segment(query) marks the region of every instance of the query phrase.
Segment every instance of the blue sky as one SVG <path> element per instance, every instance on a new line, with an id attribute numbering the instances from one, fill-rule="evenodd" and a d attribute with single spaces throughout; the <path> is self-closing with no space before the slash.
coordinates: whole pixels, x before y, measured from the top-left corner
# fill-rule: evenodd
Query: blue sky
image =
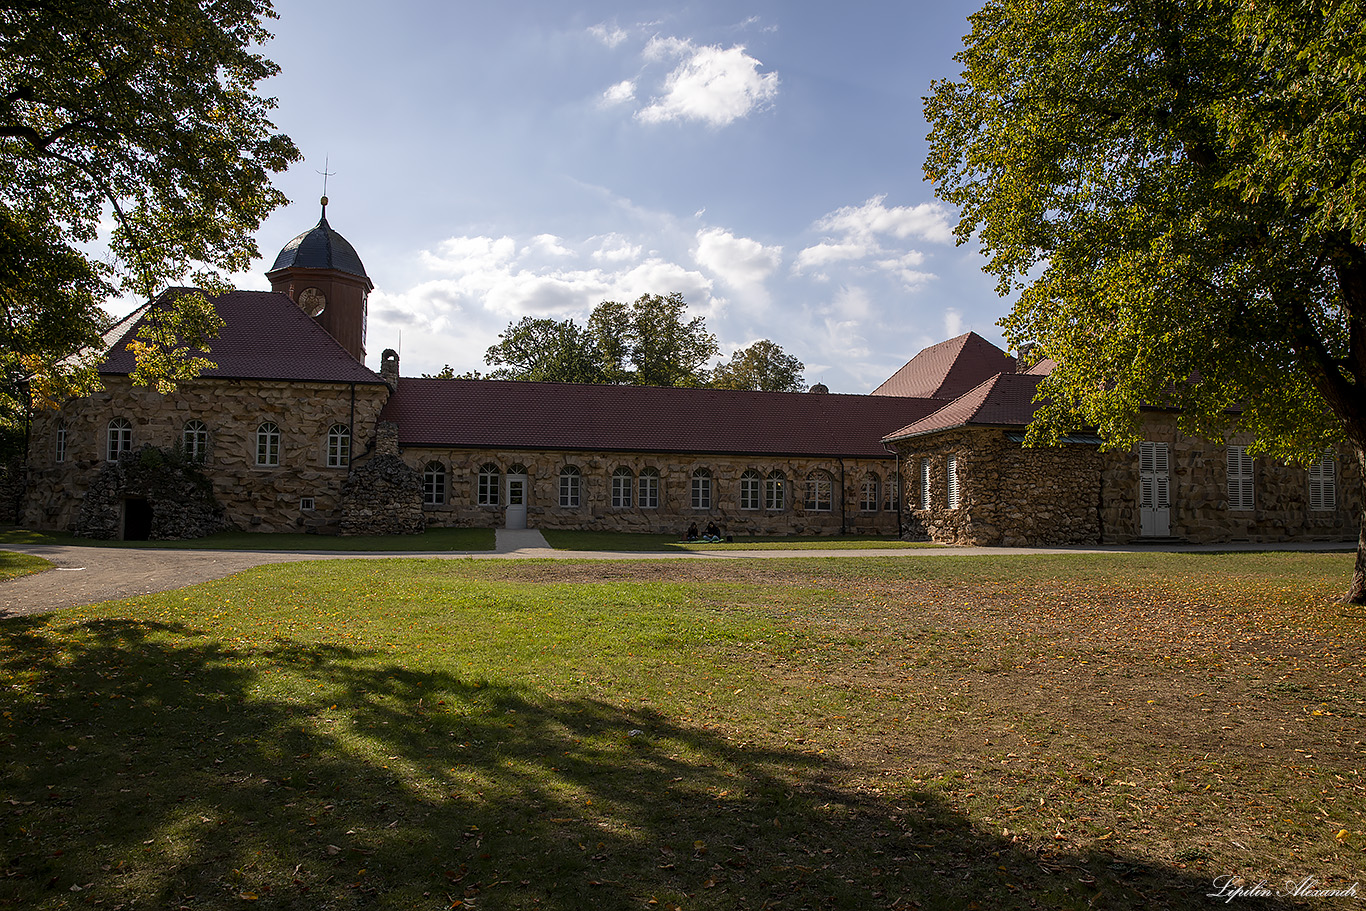
<path id="1" fill-rule="evenodd" d="M 1005 309 L 974 250 L 952 244 L 953 213 L 937 203 L 921 169 L 926 147 L 921 101 L 933 79 L 952 75 L 973 2 L 707 2 L 660 5 L 603 2 L 375 3 L 278 0 L 267 54 L 283 68 L 263 89 L 278 99 L 275 125 L 293 138 L 307 158 L 276 180 L 293 202 L 273 215 L 257 236 L 263 259 L 240 286 L 266 288 L 263 272 L 284 242 L 317 222 L 324 159 L 330 163 L 328 222 L 357 248 L 376 287 L 370 303 L 369 362 L 388 346 L 401 350 L 403 374 L 485 368 L 482 354 L 508 324 L 526 315 L 584 319 L 599 301 L 680 291 L 717 337 L 724 354 L 766 337 L 807 364 L 807 379 L 840 392 L 867 392 L 923 346 L 971 329 L 1001 344 L 996 322 Z"/>

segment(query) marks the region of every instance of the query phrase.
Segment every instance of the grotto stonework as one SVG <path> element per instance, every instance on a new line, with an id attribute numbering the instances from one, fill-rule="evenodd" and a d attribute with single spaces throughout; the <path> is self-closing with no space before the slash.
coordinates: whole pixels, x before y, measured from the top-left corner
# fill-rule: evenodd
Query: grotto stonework
<path id="1" fill-rule="evenodd" d="M 177 452 L 146 444 L 141 449 L 123 453 L 117 462 L 106 463 L 90 486 L 81 502 L 74 530 L 77 536 L 99 539 L 120 539 L 126 536 L 131 510 L 145 509 L 150 512 L 146 538 L 150 540 L 173 540 L 197 538 L 233 528 L 222 506 L 214 497 L 212 484 L 197 464 L 187 460 Z"/>

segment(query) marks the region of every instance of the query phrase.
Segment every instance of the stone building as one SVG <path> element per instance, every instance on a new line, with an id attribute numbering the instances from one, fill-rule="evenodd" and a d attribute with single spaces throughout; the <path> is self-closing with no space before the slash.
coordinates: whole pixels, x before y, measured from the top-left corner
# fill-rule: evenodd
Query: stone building
<path id="1" fill-rule="evenodd" d="M 1064 437 L 1059 447 L 1025 448 L 1025 431 L 1036 410 L 1035 393 L 1050 365 L 1046 360 L 1028 372 L 996 375 L 931 414 L 884 437 L 900 456 L 907 535 L 944 543 L 1010 546 L 1182 541 L 1193 543 L 1355 540 L 1362 508 L 1360 467 L 1346 452 L 1328 451 L 1308 470 L 1247 456 L 1248 437 L 1233 437 L 1226 445 L 1181 435 L 1173 412 L 1144 409 L 1145 440 L 1132 450 L 1103 452 L 1100 438 L 1082 433 Z"/>
<path id="2" fill-rule="evenodd" d="M 350 534 L 411 532 L 443 526 L 572 528 L 672 533 L 714 522 L 727 534 L 900 534 L 953 544 L 1062 544 L 1176 538 L 1198 541 L 1354 537 L 1359 484 L 1349 461 L 1325 459 L 1312 473 L 1247 461 L 1238 446 L 1225 449 L 1178 437 L 1169 415 L 1152 412 L 1150 441 L 1131 454 L 1101 453 L 1096 437 L 1072 436 L 1054 450 L 1021 447 L 1041 372 L 1016 373 L 1016 360 L 972 332 L 924 349 L 870 395 L 832 395 L 819 385 L 806 394 L 400 377 L 398 355 L 386 349 L 378 374 L 365 367 L 367 302 L 372 286 L 357 252 L 326 220 L 286 244 L 267 273 L 271 292 L 235 291 L 213 301 L 227 325 L 207 355 L 216 366 L 167 396 L 130 383 L 133 359 L 127 348 L 148 308 L 137 310 L 108 333 L 102 391 L 35 416 L 19 502 L 24 525 L 100 537 L 192 537 L 225 528 Z"/>

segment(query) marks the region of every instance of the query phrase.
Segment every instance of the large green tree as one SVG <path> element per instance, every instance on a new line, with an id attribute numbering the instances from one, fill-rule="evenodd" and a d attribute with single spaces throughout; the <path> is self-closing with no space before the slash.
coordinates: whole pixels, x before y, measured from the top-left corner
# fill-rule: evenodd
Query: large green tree
<path id="1" fill-rule="evenodd" d="M 487 350 L 484 362 L 497 368 L 489 378 L 524 380 L 660 386 L 699 386 L 707 383 L 706 363 L 718 353 L 715 338 L 706 329 L 703 317 L 686 318 L 686 304 L 680 293 L 644 296 L 629 304 L 605 300 L 593 309 L 585 328 L 570 320 L 525 317 L 500 334 L 500 342 Z"/>
<path id="2" fill-rule="evenodd" d="M 252 237 L 266 215 L 285 200 L 269 179 L 300 156 L 289 138 L 276 134 L 268 117 L 275 101 L 256 95 L 256 84 L 278 71 L 256 48 L 269 36 L 261 23 L 274 15 L 269 0 L 84 0 L 80 2 L 0 1 L 0 236 L 5 246 L 0 272 L 0 425 L 15 426 L 34 393 L 69 391 L 93 375 L 74 371 L 69 355 L 98 342 L 105 320 L 98 304 L 115 292 L 151 300 L 164 286 L 188 281 L 215 291 L 224 287 L 224 275 L 245 269 L 258 253 Z M 138 352 L 145 381 L 165 385 L 195 370 L 192 343 L 214 333 L 217 317 L 199 294 L 166 297 L 167 312 Z M 104 224 L 113 224 L 107 240 L 112 257 L 92 255 Z"/>
<path id="3" fill-rule="evenodd" d="M 980 243 L 1003 294 L 1019 294 L 1004 327 L 1011 342 L 1035 341 L 1059 366 L 1041 388 L 1048 400 L 1032 433 L 1041 440 L 1074 423 L 1097 426 L 1111 446 L 1131 444 L 1138 436 L 1140 404 L 1178 407 L 1185 431 L 1216 438 L 1241 429 L 1253 433 L 1259 453 L 1302 463 L 1345 438 L 1360 464 L 1366 449 L 1366 4 L 1357 0 L 993 0 L 972 18 L 958 78 L 935 83 L 926 104 L 931 146 L 925 169 L 942 198 L 960 209 L 959 241 Z M 1366 601 L 1366 521 L 1349 599 Z"/>
<path id="4" fill-rule="evenodd" d="M 491 379 L 555 382 L 596 383 L 605 382 L 588 332 L 572 320 L 559 321 L 547 318 L 525 317 L 500 334 L 500 342 L 486 350 L 485 363 L 498 367 L 487 376 Z"/>
<path id="5" fill-rule="evenodd" d="M 769 340 L 761 340 L 734 353 L 729 362 L 720 365 L 712 372 L 709 384 L 713 388 L 787 392 L 800 392 L 805 389 L 804 364 L 794 356 L 786 354 L 780 346 Z"/>

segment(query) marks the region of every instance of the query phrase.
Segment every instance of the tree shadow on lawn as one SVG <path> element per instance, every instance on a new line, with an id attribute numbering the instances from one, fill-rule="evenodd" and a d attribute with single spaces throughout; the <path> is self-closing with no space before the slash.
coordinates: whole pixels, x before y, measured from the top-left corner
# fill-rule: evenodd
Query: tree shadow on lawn
<path id="1" fill-rule="evenodd" d="M 3 796 L 0 806 L 0 907 L 53 908 L 76 904 L 115 908 L 517 908 L 521 909 L 1078 908 L 1208 907 L 1211 883 L 1144 859 L 1100 853 L 1041 853 L 985 830 L 929 793 L 904 791 L 888 797 L 840 787 L 840 766 L 825 756 L 733 743 L 701 727 L 588 699 L 567 699 L 395 665 L 379 653 L 279 640 L 269 648 L 242 647 L 183 626 L 112 619 L 54 631 L 47 617 L 0 624 Z M 1282 903 L 1238 901 L 1240 906 L 1282 907 Z"/>

